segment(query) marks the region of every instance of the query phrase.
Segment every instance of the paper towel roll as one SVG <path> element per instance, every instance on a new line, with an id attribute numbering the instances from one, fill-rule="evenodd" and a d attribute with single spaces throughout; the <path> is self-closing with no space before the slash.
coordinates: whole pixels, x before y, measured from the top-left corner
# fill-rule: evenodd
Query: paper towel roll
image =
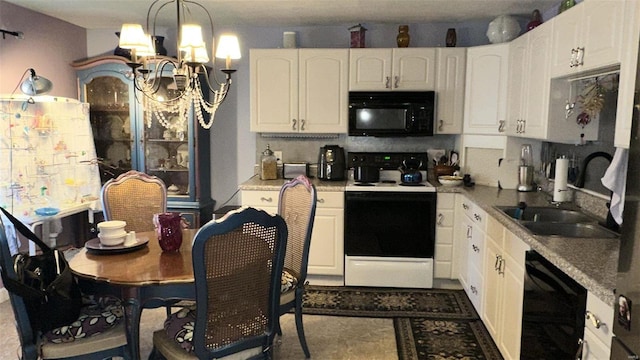
<path id="1" fill-rule="evenodd" d="M 568 191 L 567 182 L 568 171 L 569 159 L 565 158 L 556 159 L 555 173 L 555 177 L 553 195 L 553 202 L 562 202 L 569 201 L 570 197 L 570 191 Z"/>

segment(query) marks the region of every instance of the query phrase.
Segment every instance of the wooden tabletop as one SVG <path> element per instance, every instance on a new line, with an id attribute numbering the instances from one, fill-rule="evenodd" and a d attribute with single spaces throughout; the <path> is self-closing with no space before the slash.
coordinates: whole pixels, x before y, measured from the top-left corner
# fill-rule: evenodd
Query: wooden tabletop
<path id="1" fill-rule="evenodd" d="M 165 252 L 160 248 L 156 232 L 144 232 L 136 234 L 138 238 L 148 237 L 149 241 L 146 247 L 131 252 L 118 254 L 96 254 L 88 252 L 86 248 L 82 249 L 68 262 L 73 273 L 80 277 L 93 280 L 112 284 L 130 286 L 139 286 L 178 283 L 188 283 L 194 281 L 191 248 L 193 238 L 197 230 L 193 229 L 184 229 L 183 234 L 183 240 L 180 250 L 175 252 Z"/>

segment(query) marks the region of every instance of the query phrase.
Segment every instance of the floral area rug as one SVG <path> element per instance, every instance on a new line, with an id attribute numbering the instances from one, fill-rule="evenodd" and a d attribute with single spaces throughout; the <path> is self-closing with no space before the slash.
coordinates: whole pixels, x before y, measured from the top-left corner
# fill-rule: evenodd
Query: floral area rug
<path id="1" fill-rule="evenodd" d="M 414 289 L 347 287 L 308 286 L 303 299 L 303 312 L 307 314 L 338 316 L 394 318 L 394 323 L 399 360 L 440 359 L 502 359 L 500 353 L 465 293 L 461 290 L 429 289 Z"/>

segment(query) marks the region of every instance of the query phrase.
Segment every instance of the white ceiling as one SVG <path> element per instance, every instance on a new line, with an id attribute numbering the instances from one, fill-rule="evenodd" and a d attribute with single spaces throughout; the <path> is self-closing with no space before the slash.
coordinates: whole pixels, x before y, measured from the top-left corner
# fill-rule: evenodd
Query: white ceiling
<path id="1" fill-rule="evenodd" d="M 539 9 L 542 13 L 558 4 L 560 0 L 198 0 L 210 13 L 215 24 L 233 25 L 282 26 L 333 25 L 364 23 L 404 23 L 408 24 L 438 22 L 459 22 L 473 20 L 490 19 L 502 14 L 529 16 L 534 9 Z M 5 1 L 60 19 L 87 29 L 106 29 L 118 28 L 123 23 L 131 22 L 145 24 L 151 0 L 5 0 Z M 157 26 L 169 26 L 175 23 L 176 5 L 170 5 L 160 12 Z M 190 5 L 191 11 L 195 14 L 198 6 Z M 195 20 L 203 20 L 202 15 L 194 15 Z"/>

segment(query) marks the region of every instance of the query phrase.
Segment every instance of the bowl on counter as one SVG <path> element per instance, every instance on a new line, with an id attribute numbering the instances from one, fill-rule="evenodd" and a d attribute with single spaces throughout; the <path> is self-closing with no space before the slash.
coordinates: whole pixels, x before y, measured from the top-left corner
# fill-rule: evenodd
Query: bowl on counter
<path id="1" fill-rule="evenodd" d="M 444 176 L 440 176 L 438 177 L 438 181 L 444 186 L 459 186 L 463 184 L 463 177 L 459 176 L 450 175 L 446 175 Z"/>

